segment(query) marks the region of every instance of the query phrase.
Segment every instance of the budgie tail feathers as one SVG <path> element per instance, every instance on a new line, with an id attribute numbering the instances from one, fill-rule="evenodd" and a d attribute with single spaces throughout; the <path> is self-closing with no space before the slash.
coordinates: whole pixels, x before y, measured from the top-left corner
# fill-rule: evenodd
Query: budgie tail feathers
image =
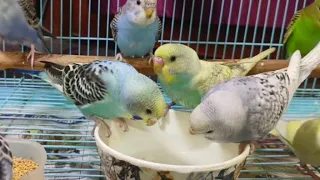
<path id="1" fill-rule="evenodd" d="M 258 62 L 262 60 L 266 57 L 268 56 L 275 51 L 275 48 L 270 48 L 266 50 L 255 56 L 251 58 L 247 58 L 243 59 L 236 63 L 222 63 L 222 65 L 228 66 L 232 69 L 234 77 L 235 76 L 241 75 L 243 76 L 247 74 Z"/>
<path id="2" fill-rule="evenodd" d="M 320 43 L 319 43 L 305 56 L 304 57 L 301 61 L 300 73 L 299 80 L 299 85 L 306 79 L 317 66 L 320 62 Z"/>

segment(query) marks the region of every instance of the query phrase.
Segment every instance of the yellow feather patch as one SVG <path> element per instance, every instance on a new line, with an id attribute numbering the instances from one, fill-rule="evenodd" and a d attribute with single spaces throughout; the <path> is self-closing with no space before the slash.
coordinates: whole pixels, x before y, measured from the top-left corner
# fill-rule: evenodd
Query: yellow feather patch
<path id="1" fill-rule="evenodd" d="M 271 130 L 270 132 L 268 132 L 274 136 L 279 136 L 280 135 L 278 131 L 275 129 Z"/>
<path id="2" fill-rule="evenodd" d="M 169 70 L 168 66 L 164 66 L 162 70 L 162 73 L 163 79 L 165 82 L 165 83 L 169 84 L 173 83 L 176 79 L 176 77 L 169 72 Z"/>

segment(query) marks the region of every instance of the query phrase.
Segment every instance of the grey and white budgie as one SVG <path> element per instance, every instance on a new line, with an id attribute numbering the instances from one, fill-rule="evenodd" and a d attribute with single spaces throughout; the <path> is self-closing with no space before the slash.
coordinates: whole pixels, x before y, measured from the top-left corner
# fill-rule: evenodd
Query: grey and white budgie
<path id="1" fill-rule="evenodd" d="M 116 58 L 121 60 L 123 57 L 143 57 L 149 53 L 150 57 L 149 61 L 153 55 L 153 49 L 156 43 L 161 36 L 161 32 L 162 28 L 161 22 L 157 14 L 157 0 L 127 0 L 125 4 L 120 8 L 113 19 L 110 24 L 111 31 L 115 42 L 117 42 L 120 52 L 116 56 Z"/>
<path id="2" fill-rule="evenodd" d="M 0 39 L 5 40 L 10 44 L 18 44 L 27 46 L 31 48 L 30 52 L 26 60 L 31 60 L 31 66 L 33 69 L 34 59 L 34 54 L 38 51 L 47 53 L 51 53 L 44 40 L 43 33 L 45 32 L 51 36 L 51 37 L 56 38 L 41 26 L 39 18 L 37 17 L 36 10 L 34 5 L 33 0 L 0 0 Z"/>
<path id="3" fill-rule="evenodd" d="M 89 119 L 95 120 L 96 123 L 92 131 L 92 135 L 97 124 L 101 122 L 105 125 L 108 138 L 111 134 L 111 130 L 104 120 L 116 119 L 121 128 L 125 131 L 129 129 L 124 119 L 140 120 L 144 121 L 147 125 L 153 125 L 158 119 L 164 115 L 166 107 L 165 100 L 161 92 L 156 83 L 146 76 L 140 73 L 131 65 L 123 62 L 107 60 L 103 61 L 98 60 L 87 64 L 76 63 L 65 66 L 60 65 L 52 62 L 40 61 L 44 63 L 44 72 L 41 72 L 36 76 L 41 78 L 63 93 L 66 98 L 74 103 L 85 116 Z"/>
<path id="4" fill-rule="evenodd" d="M 0 135 L 0 179 L 3 180 L 12 180 L 13 174 L 13 160 L 12 153 L 8 144 L 4 138 Z"/>
<path id="5" fill-rule="evenodd" d="M 254 141 L 263 139 L 275 126 L 288 106 L 296 90 L 299 86 L 310 74 L 317 66 L 320 62 L 320 42 L 309 54 L 302 59 L 299 51 L 295 52 L 291 59 L 288 67 L 280 70 L 258 74 L 251 76 L 236 78 L 226 81 L 209 90 L 203 98 L 201 103 L 194 109 L 190 116 L 190 128 L 189 130 L 191 134 L 203 134 L 205 138 L 218 142 L 231 143 L 229 142 L 240 143 L 239 148 L 241 153 L 248 143 L 251 147 L 251 154 L 254 150 Z"/>

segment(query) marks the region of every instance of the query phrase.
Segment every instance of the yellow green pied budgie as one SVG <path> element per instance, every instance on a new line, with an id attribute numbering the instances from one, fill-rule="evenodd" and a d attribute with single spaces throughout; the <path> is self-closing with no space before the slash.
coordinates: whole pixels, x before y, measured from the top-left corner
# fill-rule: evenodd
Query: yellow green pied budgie
<path id="1" fill-rule="evenodd" d="M 112 35 L 121 52 L 116 55 L 117 60 L 122 60 L 123 56 L 126 57 L 143 57 L 148 54 L 150 55 L 150 59 L 153 55 L 153 49 L 156 43 L 161 36 L 162 27 L 161 22 L 157 14 L 157 0 L 127 0 L 126 2 L 118 11 L 110 24 Z"/>
<path id="2" fill-rule="evenodd" d="M 231 78 L 245 76 L 258 62 L 274 52 L 275 48 L 271 48 L 252 58 L 248 58 L 241 60 L 236 63 L 218 62 L 209 62 L 202 60 L 200 60 L 196 52 L 191 48 L 182 44 L 166 44 L 157 48 L 153 60 L 153 67 L 165 92 L 173 102 L 168 106 L 167 110 L 173 105 L 177 103 L 187 108 L 194 108 L 199 104 L 204 94 L 212 87 Z"/>
<path id="3" fill-rule="evenodd" d="M 41 72 L 36 76 L 41 78 L 63 93 L 66 98 L 74 103 L 85 116 L 89 119 L 95 120 L 96 123 L 92 131 L 92 135 L 97 124 L 101 122 L 105 127 L 108 138 L 111 134 L 111 131 L 105 119 L 116 119 L 121 129 L 127 131 L 128 127 L 124 119 L 143 120 L 148 125 L 154 125 L 158 119 L 164 115 L 166 108 L 166 104 L 163 96 L 156 83 L 146 76 L 140 73 L 131 65 L 123 62 L 107 60 L 103 61 L 97 60 L 87 64 L 76 63 L 63 66 L 52 62 L 40 61 L 44 64 L 44 72 Z"/>
<path id="4" fill-rule="evenodd" d="M 13 174 L 13 160 L 12 153 L 8 144 L 6 140 L 0 135 L 0 179 L 3 180 L 12 180 Z"/>
<path id="5" fill-rule="evenodd" d="M 270 133 L 278 137 L 293 150 L 300 162 L 300 166 L 308 173 L 304 173 L 300 167 L 297 167 L 298 170 L 304 174 L 308 174 L 315 179 L 320 179 L 313 171 L 308 168 L 307 164 L 314 166 L 320 166 L 320 119 L 315 119 L 311 120 L 306 120 L 288 121 L 280 120 L 275 128 Z"/>
<path id="6" fill-rule="evenodd" d="M 303 9 L 299 10 L 292 18 L 290 23 L 287 28 L 284 38 L 283 42 L 285 49 L 286 54 L 286 58 L 290 57 L 296 50 L 300 51 L 302 56 L 304 56 L 310 52 L 317 44 L 320 40 L 320 0 L 316 0 L 311 4 Z"/>

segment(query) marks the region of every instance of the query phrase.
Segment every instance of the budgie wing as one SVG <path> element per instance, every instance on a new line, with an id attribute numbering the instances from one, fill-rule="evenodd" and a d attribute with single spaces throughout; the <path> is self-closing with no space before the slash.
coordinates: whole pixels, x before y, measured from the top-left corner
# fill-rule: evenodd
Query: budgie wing
<path id="1" fill-rule="evenodd" d="M 232 76 L 232 72 L 229 67 L 221 65 L 221 63 L 219 62 L 214 62 L 210 63 L 210 62 L 201 61 L 202 65 L 203 68 L 202 68 L 201 72 L 194 77 L 191 82 L 191 86 L 197 88 L 198 92 L 203 95 L 211 88 L 215 85 L 216 85 L 228 79 Z"/>
<path id="2" fill-rule="evenodd" d="M 71 99 L 77 106 L 82 106 L 94 103 L 105 99 L 108 93 L 107 88 L 107 84 L 109 92 L 113 89 L 108 86 L 112 86 L 115 79 L 109 71 L 111 71 L 99 61 L 94 61 L 93 63 L 87 64 L 76 63 L 63 67 L 50 62 L 45 62 L 45 70 L 48 75 L 50 80 L 57 83 L 61 85 L 64 95 Z M 102 78 L 101 74 L 104 73 L 103 78 Z"/>
<path id="3" fill-rule="evenodd" d="M 117 31 L 118 33 L 117 24 L 119 19 L 123 11 L 123 9 L 121 6 L 119 9 L 112 20 L 110 24 L 110 27 L 113 38 L 116 43 L 117 40 Z"/>
<path id="4" fill-rule="evenodd" d="M 46 53 L 51 53 L 48 47 L 45 43 L 42 30 L 43 31 L 44 31 L 53 38 L 55 38 L 55 36 L 47 31 L 41 26 L 39 18 L 37 16 L 36 10 L 34 5 L 33 0 L 20 0 L 19 3 L 24 13 L 25 18 L 29 26 L 30 26 L 36 30 L 38 35 L 38 37 L 41 41 L 45 50 L 48 52 Z"/>
<path id="5" fill-rule="evenodd" d="M 157 20 L 158 24 L 158 31 L 155 41 L 156 39 L 156 43 L 161 37 L 162 31 L 162 23 L 159 17 L 157 16 L 156 22 Z"/>
<path id="6" fill-rule="evenodd" d="M 297 20 L 301 17 L 301 14 L 302 10 L 298 11 L 297 11 L 291 19 L 289 24 L 286 29 L 286 32 L 284 36 L 283 44 L 287 44 L 285 43 L 287 42 L 295 27 L 295 24 Z"/>

